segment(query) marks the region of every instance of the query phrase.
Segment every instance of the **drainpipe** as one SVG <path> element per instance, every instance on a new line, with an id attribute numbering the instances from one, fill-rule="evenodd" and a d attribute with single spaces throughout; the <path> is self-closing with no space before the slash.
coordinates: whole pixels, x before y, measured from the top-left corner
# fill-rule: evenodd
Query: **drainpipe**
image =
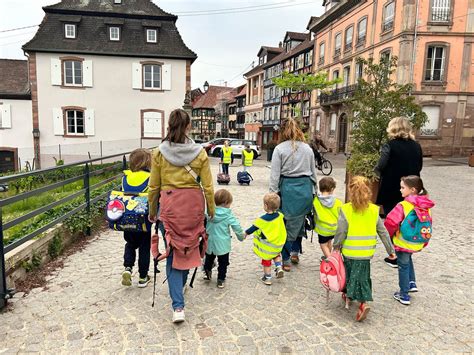
<path id="1" fill-rule="evenodd" d="M 410 64 L 410 83 L 415 85 L 414 80 L 414 66 L 416 55 L 417 40 L 418 26 L 418 18 L 419 4 L 419 0 L 417 0 L 416 4 L 415 17 L 415 22 L 414 35 L 412 51 L 412 56 Z M 412 92 L 412 89 L 410 89 L 410 96 Z"/>

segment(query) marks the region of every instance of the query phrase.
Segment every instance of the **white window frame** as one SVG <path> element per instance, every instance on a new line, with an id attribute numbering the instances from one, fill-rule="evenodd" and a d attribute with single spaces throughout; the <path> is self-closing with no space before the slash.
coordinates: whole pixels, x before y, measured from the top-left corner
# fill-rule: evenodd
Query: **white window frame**
<path id="1" fill-rule="evenodd" d="M 365 17 L 359 21 L 358 24 L 357 40 L 357 44 L 361 43 L 366 41 L 367 25 L 367 17 Z M 363 31 L 361 31 L 361 24 L 364 23 Z"/>
<path id="2" fill-rule="evenodd" d="M 395 8 L 395 1 L 393 1 L 386 4 L 383 9 L 383 25 L 382 32 L 386 32 L 391 30 L 394 28 Z M 391 14 L 387 14 L 387 11 L 390 7 L 394 8 Z M 387 25 L 390 24 L 390 26 Z"/>
<path id="3" fill-rule="evenodd" d="M 357 83 L 359 79 L 363 77 L 363 64 L 361 63 L 356 63 L 355 70 L 355 83 Z"/>
<path id="4" fill-rule="evenodd" d="M 325 42 L 322 42 L 319 46 L 319 63 L 324 62 L 325 56 Z"/>
<path id="5" fill-rule="evenodd" d="M 110 41 L 120 41 L 120 27 L 118 26 L 110 26 L 109 29 L 109 37 Z M 117 30 L 117 33 L 116 31 L 117 36 L 115 38 L 114 34 L 115 35 L 114 31 Z"/>
<path id="6" fill-rule="evenodd" d="M 352 48 L 353 42 L 354 30 L 354 26 L 352 25 L 345 29 L 344 48 L 344 50 L 349 49 L 349 47 Z M 350 31 L 350 36 L 348 36 L 348 34 Z M 348 43 L 348 39 L 349 37 L 350 41 Z"/>
<path id="7" fill-rule="evenodd" d="M 334 56 L 336 56 L 340 55 L 342 43 L 342 32 L 336 34 L 334 38 L 335 47 L 334 48 Z"/>
<path id="8" fill-rule="evenodd" d="M 449 23 L 451 19 L 451 1 L 453 0 L 431 0 L 431 9 L 430 22 L 441 23 Z"/>
<path id="9" fill-rule="evenodd" d="M 66 135 L 71 136 L 85 136 L 85 130 L 86 132 L 85 125 L 85 110 L 69 109 L 65 109 L 64 111 L 66 128 L 65 131 L 66 131 Z M 78 133 L 77 130 L 78 125 L 77 122 L 78 118 L 77 117 L 77 112 L 81 112 L 82 114 L 82 121 L 83 121 L 82 125 L 83 129 L 83 133 Z M 75 132 L 70 132 L 69 129 L 69 121 L 68 112 L 74 112 L 74 118 L 73 116 L 74 124 L 74 128 Z"/>
<path id="10" fill-rule="evenodd" d="M 161 90 L 162 88 L 162 84 L 163 80 L 162 75 L 162 65 L 158 64 L 154 64 L 150 63 L 151 64 L 144 64 L 142 65 L 143 75 L 143 82 L 142 80 L 143 89 L 150 90 Z M 150 66 L 151 68 L 151 86 L 146 86 L 146 67 L 147 67 Z M 155 88 L 154 83 L 155 67 L 159 67 L 159 86 Z"/>
<path id="11" fill-rule="evenodd" d="M 335 135 L 336 131 L 337 121 L 337 114 L 335 113 L 331 113 L 330 118 L 330 130 L 329 134 L 331 135 Z"/>
<path id="12" fill-rule="evenodd" d="M 65 38 L 71 39 L 75 39 L 76 37 L 76 25 L 74 24 L 65 24 L 64 26 L 65 34 Z M 68 33 L 70 29 L 71 31 L 72 29 L 71 34 Z"/>
<path id="13" fill-rule="evenodd" d="M 350 65 L 343 67 L 343 86 L 345 87 L 350 85 Z"/>
<path id="14" fill-rule="evenodd" d="M 157 43 L 157 30 L 155 29 L 147 29 L 146 31 L 147 39 L 147 43 Z M 150 34 L 154 33 L 154 40 L 152 39 L 151 38 Z"/>
<path id="15" fill-rule="evenodd" d="M 66 86 L 73 86 L 80 87 L 84 86 L 84 79 L 83 62 L 78 60 L 64 60 L 63 63 L 63 76 L 64 74 L 63 81 L 63 85 Z M 72 62 L 72 83 L 69 83 L 65 80 L 67 80 L 66 69 L 66 63 L 69 63 L 67 62 Z M 77 63 L 80 67 L 81 77 L 81 83 L 77 83 L 76 80 L 76 74 L 75 76 L 76 68 Z"/>
<path id="16" fill-rule="evenodd" d="M 426 66 L 424 76 L 424 81 L 435 82 L 442 82 L 444 81 L 446 61 L 446 57 L 447 47 L 442 45 L 428 45 L 426 57 L 425 62 L 426 60 Z M 443 52 L 442 53 L 441 60 L 440 79 L 438 80 L 434 79 L 434 75 L 435 67 L 436 56 L 435 55 L 438 48 L 441 48 Z M 433 53 L 433 57 L 431 60 L 430 66 L 428 69 L 428 57 L 429 49 L 433 47 L 432 55 Z M 426 74 L 429 69 L 430 74 L 430 78 L 426 79 Z"/>

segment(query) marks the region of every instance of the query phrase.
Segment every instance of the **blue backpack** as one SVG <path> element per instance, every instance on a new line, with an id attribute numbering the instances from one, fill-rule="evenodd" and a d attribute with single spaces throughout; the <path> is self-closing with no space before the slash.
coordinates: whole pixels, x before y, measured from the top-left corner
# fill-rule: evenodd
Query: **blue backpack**
<path id="1" fill-rule="evenodd" d="M 431 238 L 432 234 L 432 219 L 429 210 L 415 207 L 409 202 L 403 201 L 401 203 L 403 207 L 405 214 L 405 218 L 402 222 L 400 228 L 400 232 L 403 239 L 410 243 L 419 244 L 419 243 L 424 244 L 429 242 Z"/>

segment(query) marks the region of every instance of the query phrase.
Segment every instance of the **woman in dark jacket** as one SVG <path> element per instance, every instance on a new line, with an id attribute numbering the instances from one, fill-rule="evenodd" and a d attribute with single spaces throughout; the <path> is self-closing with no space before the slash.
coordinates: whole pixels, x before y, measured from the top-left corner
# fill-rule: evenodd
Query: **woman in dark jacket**
<path id="1" fill-rule="evenodd" d="M 376 203 L 383 206 L 385 216 L 395 207 L 397 203 L 403 200 L 400 191 L 400 179 L 405 176 L 412 175 L 420 176 L 423 161 L 422 150 L 420 144 L 416 142 L 410 122 L 405 117 L 398 117 L 392 119 L 389 123 L 387 130 L 389 138 L 389 142 L 384 145 L 381 150 L 381 156 L 375 170 L 376 174 L 380 177 L 380 185 Z"/>

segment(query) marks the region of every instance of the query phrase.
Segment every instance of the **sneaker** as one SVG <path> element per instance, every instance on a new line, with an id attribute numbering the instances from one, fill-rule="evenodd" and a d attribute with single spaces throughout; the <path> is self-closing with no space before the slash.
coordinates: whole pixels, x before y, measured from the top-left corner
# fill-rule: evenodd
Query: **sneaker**
<path id="1" fill-rule="evenodd" d="M 368 314 L 370 310 L 370 305 L 369 307 L 367 303 L 361 303 L 359 307 L 359 309 L 356 316 L 356 321 L 360 322 L 367 318 L 367 314 Z"/>
<path id="2" fill-rule="evenodd" d="M 291 255 L 290 258 L 291 263 L 296 264 L 300 263 L 299 262 L 299 256 L 297 255 Z"/>
<path id="3" fill-rule="evenodd" d="M 410 305 L 410 296 L 408 295 L 404 296 L 403 294 L 402 296 L 400 292 L 395 292 L 393 296 L 393 298 L 401 303 L 401 304 L 406 305 Z"/>
<path id="4" fill-rule="evenodd" d="M 291 270 L 291 265 L 289 264 L 283 264 L 283 267 L 282 267 L 285 272 L 290 272 Z"/>
<path id="5" fill-rule="evenodd" d="M 217 280 L 217 287 L 222 289 L 223 288 L 225 287 L 225 281 L 221 280 Z"/>
<path id="6" fill-rule="evenodd" d="M 272 278 L 270 277 L 268 277 L 264 275 L 261 279 L 262 282 L 266 285 L 272 285 Z"/>
<path id="7" fill-rule="evenodd" d="M 143 288 L 147 286 L 150 283 L 151 279 L 149 275 L 145 275 L 147 276 L 144 278 L 139 278 L 138 285 L 139 288 Z"/>
<path id="8" fill-rule="evenodd" d="M 174 310 L 172 320 L 173 323 L 180 323 L 185 321 L 185 316 L 184 309 L 180 308 L 178 308 Z"/>
<path id="9" fill-rule="evenodd" d="M 203 279 L 207 281 L 210 281 L 212 277 L 212 271 L 210 271 L 204 270 L 203 273 Z"/>
<path id="10" fill-rule="evenodd" d="M 122 273 L 122 285 L 127 286 L 131 286 L 132 284 L 132 280 L 131 282 L 132 276 L 132 268 L 128 267 L 126 267 Z"/>
<path id="11" fill-rule="evenodd" d="M 282 266 L 277 266 L 275 270 L 276 276 L 276 278 L 283 278 L 284 276 L 284 272 Z"/>
<path id="12" fill-rule="evenodd" d="M 387 256 L 384 260 L 386 264 L 393 268 L 398 268 L 397 259 L 391 259 L 388 257 Z"/>
<path id="13" fill-rule="evenodd" d="M 410 281 L 409 284 L 409 288 L 408 292 L 418 292 L 418 289 L 415 282 L 414 281 Z"/>

